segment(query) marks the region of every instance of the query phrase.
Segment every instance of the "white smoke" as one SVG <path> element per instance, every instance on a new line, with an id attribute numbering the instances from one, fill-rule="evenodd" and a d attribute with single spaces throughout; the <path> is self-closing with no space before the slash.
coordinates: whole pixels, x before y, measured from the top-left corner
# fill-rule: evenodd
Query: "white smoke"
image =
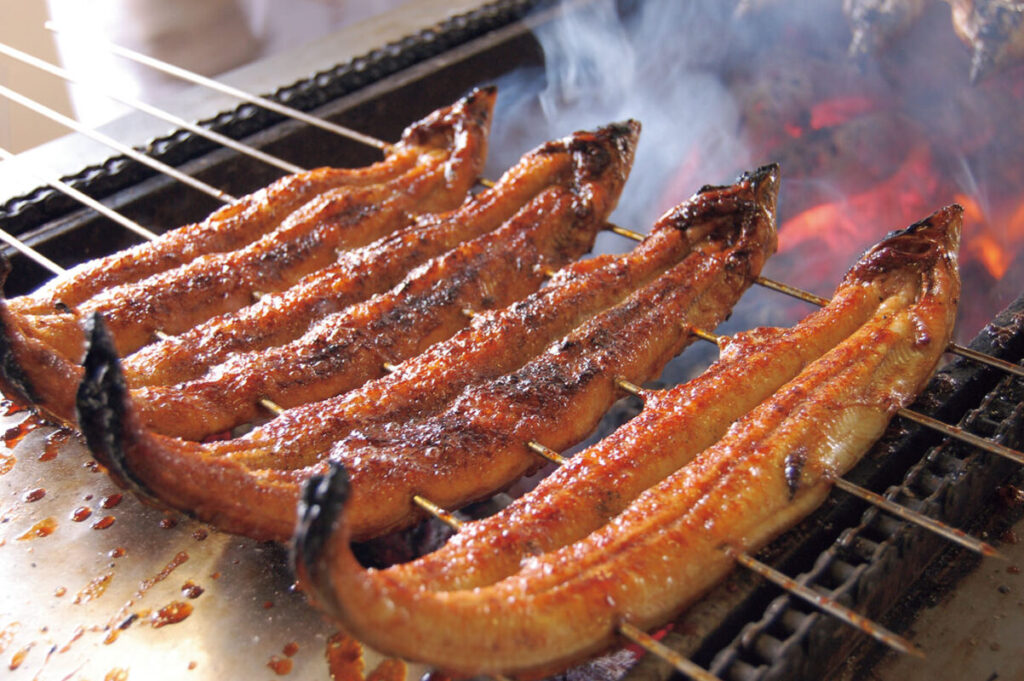
<path id="1" fill-rule="evenodd" d="M 491 165 L 496 169 L 509 166 L 525 149 L 572 132 L 630 118 L 638 119 L 643 127 L 633 172 L 613 220 L 645 232 L 657 216 L 699 188 L 694 186 L 668 191 L 679 167 L 696 153 L 706 167 L 707 183 L 731 180 L 725 173 L 747 164 L 747 154 L 739 130 L 737 107 L 718 75 L 706 68 L 708 53 L 722 48 L 709 36 L 699 34 L 715 12 L 708 12 L 709 3 L 656 0 L 639 3 L 631 13 L 621 15 L 613 0 L 599 0 L 587 4 L 584 11 L 569 11 L 559 20 L 544 24 L 535 33 L 545 53 L 546 71 L 518 72 L 500 81 Z"/>

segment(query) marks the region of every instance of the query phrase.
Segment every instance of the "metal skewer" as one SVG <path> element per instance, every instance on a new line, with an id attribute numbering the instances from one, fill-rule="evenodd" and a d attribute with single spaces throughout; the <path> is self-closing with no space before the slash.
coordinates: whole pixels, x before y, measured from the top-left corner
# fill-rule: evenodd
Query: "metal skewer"
<path id="1" fill-rule="evenodd" d="M 387 150 L 391 146 L 386 142 L 343 126 L 332 123 L 279 103 L 241 90 L 107 41 L 90 39 L 90 44 L 98 44 L 115 54 L 195 84 L 207 87 L 315 126 L 382 150 Z M 975 351 L 956 343 L 950 343 L 947 351 L 981 363 L 986 364 L 1024 378 L 1024 367 Z M 759 276 L 754 281 L 759 285 L 820 306 L 826 305 L 828 300 L 814 294 L 778 281 Z M 636 241 L 642 241 L 644 234 L 609 222 L 608 231 Z M 73 37 L 82 38 L 74 32 L 48 20 L 43 26 L 54 32 L 68 34 Z M 478 178 L 478 182 L 485 187 L 494 188 L 495 182 L 485 178 Z"/>
<path id="2" fill-rule="evenodd" d="M 0 53 L 73 83 L 84 85 L 97 90 L 106 96 L 114 100 L 191 132 L 292 174 L 304 172 L 304 168 L 268 154 L 248 145 L 243 144 L 232 138 L 186 120 L 135 98 L 120 94 L 112 88 L 93 81 L 84 81 L 64 69 L 16 49 L 0 43 Z"/>
<path id="3" fill-rule="evenodd" d="M 945 523 L 933 519 L 926 515 L 910 509 L 883 496 L 841 478 L 832 481 L 836 487 L 873 505 L 900 518 L 929 530 L 982 555 L 1006 559 L 1003 555 L 991 545 Z"/>
<path id="4" fill-rule="evenodd" d="M 627 622 L 619 622 L 618 629 L 620 634 L 642 648 L 666 661 L 682 673 L 697 681 L 720 681 L 718 677 L 712 674 L 679 653 L 665 645 L 642 630 Z"/>
<path id="5" fill-rule="evenodd" d="M 834 599 L 820 594 L 744 552 L 739 552 L 730 548 L 725 551 L 741 565 L 774 583 L 790 593 L 808 602 L 829 614 L 849 624 L 894 649 L 923 659 L 925 657 L 922 651 L 908 640 L 873 621 L 840 604 Z"/>
<path id="6" fill-rule="evenodd" d="M 236 197 L 211 186 L 143 153 L 91 128 L 87 127 L 64 115 L 32 100 L 0 84 L 0 94 L 17 103 L 115 150 L 147 166 L 225 203 L 236 202 Z"/>
<path id="7" fill-rule="evenodd" d="M 134 221 L 127 218 L 84 193 L 58 179 L 45 177 L 34 169 L 28 169 L 33 176 L 57 190 L 75 199 L 96 211 L 105 217 L 150 240 L 157 239 L 157 234 Z M 12 160 L 16 158 L 14 154 L 4 148 L 0 148 L 0 158 L 7 160 Z M 27 252 L 21 251 L 30 258 L 35 258 Z"/>
<path id="8" fill-rule="evenodd" d="M 617 627 L 620 634 L 649 652 L 661 658 L 683 673 L 696 681 L 720 681 L 722 680 L 666 646 L 636 627 L 626 622 L 620 622 Z M 413 495 L 414 504 L 436 518 L 458 531 L 466 524 L 441 507 L 420 495 Z"/>
<path id="9" fill-rule="evenodd" d="M 209 88 L 283 115 L 382 150 L 387 150 L 391 145 L 367 135 L 351 129 L 319 118 L 262 96 L 254 95 L 237 88 L 233 87 L 105 40 L 90 35 L 87 39 L 90 46 L 98 45 L 114 54 L 180 79 Z M 78 31 L 61 26 L 52 21 L 47 21 L 44 25 L 48 30 L 80 40 L 87 40 Z"/>

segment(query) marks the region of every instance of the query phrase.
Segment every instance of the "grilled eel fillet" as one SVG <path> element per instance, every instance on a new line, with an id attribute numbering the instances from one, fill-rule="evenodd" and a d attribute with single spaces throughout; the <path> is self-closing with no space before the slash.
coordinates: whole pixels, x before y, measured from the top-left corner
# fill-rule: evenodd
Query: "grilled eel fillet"
<path id="1" fill-rule="evenodd" d="M 385 363 L 396 364 L 463 329 L 469 322 L 466 310 L 504 307 L 536 290 L 543 282 L 547 270 L 565 265 L 589 251 L 615 205 L 630 168 L 639 131 L 637 122 L 607 126 L 594 133 L 580 133 L 545 145 L 526 157 L 525 168 L 537 168 L 536 157 L 552 158 L 550 186 L 532 198 L 493 232 L 481 234 L 420 266 L 392 290 L 318 320 L 303 336 L 282 346 L 235 356 L 199 379 L 172 386 L 154 386 L 131 391 L 141 419 L 148 427 L 165 434 L 197 440 L 256 418 L 266 411 L 257 402 L 264 396 L 287 408 L 317 401 L 345 392 L 385 373 Z M 442 233 L 470 235 L 495 223 L 494 214 L 508 215 L 516 206 L 495 199 L 510 188 L 501 181 L 493 189 L 437 221 Z M 399 260 L 408 253 L 420 260 L 431 246 L 427 234 L 411 233 L 413 247 L 387 254 L 386 261 Z M 374 273 L 362 271 L 359 280 Z M 512 186 L 521 173 L 511 175 Z"/>
<path id="2" fill-rule="evenodd" d="M 466 204 L 447 214 L 419 215 L 414 224 L 369 245 L 340 254 L 336 263 L 307 277 L 288 290 L 264 296 L 259 302 L 227 315 L 221 315 L 180 334 L 153 343 L 125 358 L 123 366 L 129 386 L 170 385 L 199 377 L 232 355 L 285 344 L 304 334 L 315 320 L 395 286 L 415 267 L 461 243 L 496 229 L 529 201 L 549 187 L 580 183 L 584 133 L 579 133 L 580 149 L 571 152 L 572 137 L 530 151 L 493 186 L 473 196 Z"/>
<path id="3" fill-rule="evenodd" d="M 141 426 L 121 380 L 116 358 L 99 325 L 94 328 L 79 398 L 80 423 L 91 449 L 116 477 L 177 508 L 190 511 L 226 529 L 261 538 L 287 538 L 293 529 L 300 484 L 323 469 L 332 444 L 407 422 L 417 438 L 430 434 L 431 425 L 437 426 L 437 443 L 425 443 L 421 452 L 413 442 L 390 441 L 365 460 L 370 468 L 380 466 L 388 453 L 412 457 L 395 461 L 381 485 L 407 488 L 428 473 L 419 465 L 447 451 L 446 466 L 436 472 L 450 476 L 449 496 L 479 496 L 481 481 L 492 488 L 508 483 L 494 477 L 524 470 L 534 463 L 524 443 L 500 435 L 498 407 L 535 412 L 528 421 L 535 436 L 557 447 L 561 442 L 545 430 L 561 431 L 543 411 L 558 409 L 575 430 L 585 432 L 615 393 L 609 369 L 640 383 L 689 338 L 682 327 L 684 311 L 695 316 L 693 323 L 712 327 L 729 309 L 775 248 L 774 216 L 778 168 L 766 167 L 728 187 L 709 187 L 659 221 L 649 236 L 630 253 L 579 262 L 562 269 L 542 290 L 505 309 L 477 315 L 468 328 L 398 366 L 397 371 L 341 396 L 289 410 L 245 436 L 231 441 L 197 444 L 154 434 Z M 364 537 L 412 520 L 405 492 L 401 497 L 372 501 L 357 532 Z M 500 458 L 506 462 L 476 479 L 484 463 Z M 491 409 L 460 413 L 458 408 L 482 402 Z"/>
<path id="4" fill-rule="evenodd" d="M 843 0 L 843 11 L 851 28 L 852 36 L 849 52 L 850 57 L 859 57 L 878 52 L 895 37 L 909 29 L 922 14 L 926 6 L 926 0 Z"/>
<path id="5" fill-rule="evenodd" d="M 307 483 L 292 552 L 301 585 L 351 633 L 382 652 L 423 661 L 459 673 L 508 673 L 532 677 L 552 672 L 613 645 L 620 621 L 651 629 L 697 599 L 733 567 L 732 552 L 756 551 L 817 507 L 828 494 L 833 480 L 847 472 L 885 428 L 892 414 L 920 391 L 949 341 L 960 287 L 955 260 L 962 210 L 954 206 L 887 238 L 860 260 L 846 277 L 831 304 L 790 330 L 761 330 L 732 342 L 708 376 L 665 392 L 608 440 L 576 456 L 586 463 L 569 465 L 586 483 L 568 481 L 583 498 L 560 495 L 557 483 L 543 485 L 500 514 L 511 539 L 497 533 L 494 521 L 471 522 L 455 550 L 441 549 L 448 561 L 429 556 L 407 565 L 377 571 L 362 568 L 351 553 L 349 511 L 355 489 L 341 465 Z M 702 441 L 719 439 L 685 465 L 641 491 L 635 470 L 685 442 L 693 432 Z M 590 532 L 574 518 L 576 514 L 604 516 Z M 576 527 L 553 541 L 542 536 L 564 522 Z M 627 504 L 615 499 L 621 479 L 632 498 Z M 816 349 L 796 358 L 786 356 L 807 342 Z M 596 509 L 610 497 L 618 510 Z M 536 531 L 519 526 L 537 520 L 542 524 Z M 702 423 L 704 410 L 710 409 L 710 426 Z"/>
<path id="6" fill-rule="evenodd" d="M 175 334 L 213 315 L 249 304 L 253 291 L 282 290 L 304 274 L 334 262 L 337 250 L 363 245 L 410 222 L 408 211 L 449 209 L 460 204 L 482 168 L 495 92 L 494 88 L 477 90 L 450 107 L 438 111 L 408 128 L 387 160 L 368 170 L 321 169 L 286 178 L 214 214 L 204 223 L 183 227 L 148 243 L 79 267 L 37 292 L 5 303 L 0 300 L 0 389 L 31 401 L 66 423 L 74 420 L 73 388 L 80 376 L 78 364 L 85 343 L 79 323 L 93 313 L 101 312 L 112 326 L 121 354 L 150 341 L 157 330 Z"/>
<path id="7" fill-rule="evenodd" d="M 988 75 L 1024 57 L 1024 5 L 1016 0 L 950 0 L 954 30 L 963 42 L 972 49 L 970 81 L 976 83 Z"/>

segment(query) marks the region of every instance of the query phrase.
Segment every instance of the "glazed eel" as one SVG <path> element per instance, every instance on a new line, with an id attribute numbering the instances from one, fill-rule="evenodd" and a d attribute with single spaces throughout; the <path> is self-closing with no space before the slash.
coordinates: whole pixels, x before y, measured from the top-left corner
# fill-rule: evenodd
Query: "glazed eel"
<path id="1" fill-rule="evenodd" d="M 616 376 L 643 383 L 691 338 L 682 325 L 689 314 L 694 324 L 712 328 L 723 318 L 775 248 L 774 214 L 778 180 L 776 167 L 766 167 L 727 187 L 708 187 L 660 220 L 642 244 L 624 256 L 605 256 L 567 266 L 539 292 L 502 310 L 482 313 L 463 331 L 399 365 L 397 371 L 337 397 L 291 409 L 243 437 L 224 442 L 194 443 L 158 435 L 141 427 L 101 325 L 94 328 L 79 400 L 80 421 L 91 450 L 119 478 L 179 509 L 188 510 L 229 530 L 263 538 L 288 538 L 294 526 L 296 503 L 302 481 L 325 469 L 327 457 L 341 457 L 375 470 L 386 468 L 379 490 L 392 498 L 374 499 L 365 509 L 359 536 L 369 536 L 413 521 L 417 515 L 407 507 L 412 488 L 436 472 L 435 486 L 448 487 L 439 500 L 470 499 L 502 486 L 535 464 L 524 443 L 501 433 L 514 411 L 523 416 L 522 438 L 535 437 L 556 448 L 586 434 L 616 395 Z M 368 475 L 365 494 L 374 488 Z"/>
<path id="2" fill-rule="evenodd" d="M 294 564 L 303 588 L 350 632 L 378 650 L 464 674 L 495 673 L 538 676 L 558 670 L 613 645 L 621 621 L 643 628 L 656 627 L 697 599 L 734 566 L 733 552 L 756 551 L 817 507 L 828 494 L 833 480 L 847 472 L 882 433 L 894 411 L 910 402 L 928 379 L 951 336 L 959 290 L 956 258 L 962 210 L 951 206 L 886 239 L 864 256 L 847 275 L 829 306 L 790 330 L 760 330 L 726 343 L 724 356 L 705 376 L 655 396 L 640 415 L 605 441 L 580 454 L 556 476 L 493 519 L 470 524 L 452 545 L 412 563 L 383 570 L 364 569 L 350 552 L 357 487 L 340 464 L 308 481 L 293 546 Z M 692 433 L 700 443 L 685 444 Z"/>
<path id="3" fill-rule="evenodd" d="M 535 291 L 543 282 L 548 270 L 566 265 L 589 251 L 615 205 L 630 168 L 640 126 L 631 122 L 573 135 L 544 145 L 530 155 L 563 159 L 551 164 L 550 185 L 519 208 L 494 198 L 506 194 L 515 198 L 503 181 L 481 197 L 482 211 L 476 199 L 435 221 L 442 233 L 471 236 L 495 223 L 493 213 L 514 213 L 494 231 L 482 234 L 419 266 L 393 289 L 318 320 L 305 334 L 290 343 L 256 352 L 240 354 L 211 369 L 206 376 L 177 385 L 145 387 L 131 392 L 144 424 L 160 433 L 197 440 L 253 419 L 266 412 L 258 400 L 265 397 L 286 408 L 318 401 L 347 391 L 383 374 L 385 364 L 396 364 L 459 331 L 470 322 L 465 311 L 504 307 Z M 412 254 L 419 257 L 432 246 L 428 233 L 414 234 Z M 399 259 L 406 253 L 400 248 L 384 253 L 387 261 Z M 359 271 L 359 281 L 372 277 L 374 271 Z M 540 165 L 528 159 L 527 169 Z"/>
<path id="4" fill-rule="evenodd" d="M 304 334 L 314 321 L 397 285 L 413 268 L 467 240 L 494 230 L 547 187 L 579 185 L 582 155 L 587 147 L 581 143 L 576 151 L 570 150 L 572 137 L 532 150 L 502 176 L 493 187 L 482 191 L 450 213 L 418 215 L 414 224 L 366 246 L 341 253 L 336 263 L 307 277 L 284 292 L 267 295 L 253 305 L 214 318 L 180 334 L 149 344 L 124 359 L 124 370 L 129 386 L 171 385 L 199 377 L 232 355 L 285 344 Z"/>
<path id="5" fill-rule="evenodd" d="M 284 289 L 302 275 L 334 262 L 337 250 L 362 245 L 411 222 L 409 212 L 448 209 L 461 204 L 482 168 L 495 92 L 490 88 L 475 91 L 452 106 L 438 111 L 408 128 L 393 154 L 376 169 L 357 171 L 323 169 L 287 178 L 214 214 L 205 222 L 180 228 L 154 241 L 76 268 L 33 294 L 0 303 L 0 390 L 31 402 L 62 421 L 74 423 L 74 388 L 81 373 L 77 364 L 85 347 L 80 322 L 96 312 L 103 314 L 113 329 L 122 355 L 150 341 L 157 330 L 175 334 L 215 314 L 250 304 L 253 293 Z"/>

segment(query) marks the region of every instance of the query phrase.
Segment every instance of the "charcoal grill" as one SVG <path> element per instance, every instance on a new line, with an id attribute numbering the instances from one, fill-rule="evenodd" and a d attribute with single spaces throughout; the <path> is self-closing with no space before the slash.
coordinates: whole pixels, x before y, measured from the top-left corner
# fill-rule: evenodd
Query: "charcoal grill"
<path id="1" fill-rule="evenodd" d="M 166 646 L 184 646 L 176 677 L 194 661 L 196 678 L 267 672 L 265 664 L 287 658 L 301 678 L 326 678 L 322 652 L 332 631 L 291 592 L 283 555 L 277 548 L 225 536 L 176 516 L 168 516 L 128 498 L 116 510 L 118 538 L 65 520 L 75 506 L 89 506 L 96 520 L 106 513 L 94 502 L 116 492 L 105 479 L 89 472 L 86 452 L 72 440 L 53 461 L 39 462 L 43 429 L 16 445 L 14 470 L 1 480 L 16 495 L 33 488 L 47 488 L 44 501 L 4 505 L 8 554 L 3 579 L 30 581 L 39 593 L 34 610 L 43 616 L 23 617 L 20 627 L 0 620 L 0 643 L 11 656 L 33 642 L 15 673 L 30 679 L 37 671 L 59 678 L 80 663 L 93 674 L 140 667 L 140 654 L 163 660 Z M 473 85 L 493 81 L 514 68 L 541 66 L 544 56 L 530 28 L 559 10 L 524 0 L 502 0 L 274 92 L 275 99 L 382 139 L 395 139 L 406 122 L 452 101 Z M 865 637 L 746 573 L 738 573 L 668 630 L 662 641 L 724 679 L 814 679 L 831 673 Z M 759 555 L 773 566 L 883 623 L 921 575 L 948 548 L 944 541 L 837 491 L 821 510 Z M 1013 463 L 947 440 L 919 426 L 899 419 L 848 479 L 957 527 L 972 526 L 990 515 L 996 488 L 1017 472 Z M 1024 383 L 996 370 L 958 359 L 934 378 L 914 408 L 1011 447 L 1021 447 Z M 137 238 L 53 190 L 42 188 L 7 201 L 0 210 L 3 228 L 64 267 L 132 245 Z M 120 156 L 65 179 L 143 225 L 162 231 L 204 217 L 217 203 Z M 327 164 L 362 165 L 377 159 L 376 150 L 244 104 L 205 122 L 212 128 L 306 167 Z M 184 131 L 151 141 L 149 153 L 235 195 L 247 192 L 276 178 L 275 170 Z M 192 603 L 173 593 L 186 574 L 206 588 L 189 620 L 160 630 L 145 630 L 116 606 L 135 600 L 154 610 L 172 600 Z M 971 343 L 975 349 L 1019 364 L 1024 354 L 1024 300 L 1019 298 Z M 655 656 L 620 655 L 567 673 L 575 679 L 611 673 L 626 679 L 669 678 L 674 669 Z M 44 517 L 58 517 L 59 527 L 87 547 L 79 565 L 70 567 L 46 539 L 16 540 Z M 49 276 L 43 268 L 14 253 L 14 268 L 5 288 L 9 296 L 31 291 Z M 80 610 L 97 629 L 111 623 L 120 640 L 106 645 L 109 632 L 77 631 L 58 621 L 74 594 L 48 595 L 61 586 L 81 597 Z M 174 562 L 182 551 L 192 556 L 139 596 L 134 588 Z M 120 541 L 129 542 L 127 558 L 106 557 Z M 229 637 L 213 630 L 223 622 L 243 633 Z M 301 653 L 292 658 L 283 648 L 295 640 Z M 608 417 L 621 420 L 625 405 Z M 58 472 L 69 480 L 52 482 Z"/>

